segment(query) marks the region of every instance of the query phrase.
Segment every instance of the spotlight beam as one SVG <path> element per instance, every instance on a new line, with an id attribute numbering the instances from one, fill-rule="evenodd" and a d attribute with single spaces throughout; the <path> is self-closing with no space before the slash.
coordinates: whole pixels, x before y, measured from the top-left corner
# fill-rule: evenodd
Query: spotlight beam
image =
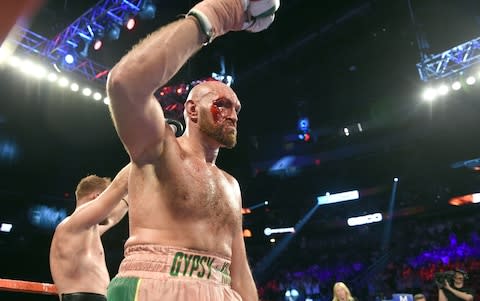
<path id="1" fill-rule="evenodd" d="M 247 208 L 251 210 L 252 210 L 268 205 L 268 201 L 264 201 L 264 202 L 259 203 L 251 206 L 249 207 Z"/>
<path id="2" fill-rule="evenodd" d="M 258 262 L 253 271 L 255 277 L 258 281 L 262 281 L 263 277 L 268 276 L 266 272 L 271 265 L 282 253 L 285 250 L 289 243 L 294 237 L 303 227 L 308 221 L 311 217 L 316 211 L 320 205 L 316 204 L 298 221 L 294 227 L 294 232 L 288 234 L 277 244 L 273 248 L 263 259 Z"/>
<path id="3" fill-rule="evenodd" d="M 396 198 L 396 194 L 398 183 L 398 178 L 395 178 L 393 182 L 392 190 L 389 204 L 388 213 L 387 213 L 390 218 L 386 221 L 383 236 L 381 247 L 381 250 L 387 250 L 388 247 L 390 243 L 392 225 L 393 221 L 395 202 Z"/>

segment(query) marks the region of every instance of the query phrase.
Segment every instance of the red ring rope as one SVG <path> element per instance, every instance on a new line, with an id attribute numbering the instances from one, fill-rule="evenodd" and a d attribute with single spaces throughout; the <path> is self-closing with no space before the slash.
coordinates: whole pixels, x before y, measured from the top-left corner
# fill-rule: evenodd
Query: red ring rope
<path id="1" fill-rule="evenodd" d="M 54 295 L 58 293 L 54 284 L 34 282 L 18 280 L 8 279 L 4 279 L 0 278 L 0 290 L 7 291 L 21 292 L 28 293 L 35 293 L 49 295 Z"/>

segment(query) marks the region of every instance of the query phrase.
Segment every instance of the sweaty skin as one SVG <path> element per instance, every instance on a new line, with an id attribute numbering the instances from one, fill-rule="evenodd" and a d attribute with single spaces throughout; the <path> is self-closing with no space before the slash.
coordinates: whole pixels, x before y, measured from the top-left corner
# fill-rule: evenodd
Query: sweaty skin
<path id="1" fill-rule="evenodd" d="M 192 91 L 190 99 L 200 97 L 196 102 L 197 117 L 196 130 L 208 141 L 202 142 L 196 139 L 192 144 L 191 125 L 185 135 L 177 139 L 171 131 L 165 131 L 166 136 L 163 145 L 162 155 L 157 157 L 155 164 L 132 165 L 129 195 L 134 200 L 143 200 L 138 202 L 132 202 L 130 206 L 130 236 L 125 246 L 150 243 L 204 250 L 228 257 L 232 256 L 233 235 L 241 228 L 241 210 L 240 191 L 236 180 L 216 166 L 213 154 L 208 158 L 202 158 L 203 148 L 208 147 L 208 152 L 220 143 L 216 140 L 225 141 L 220 144 L 233 146 L 236 142 L 236 127 L 237 119 L 235 107 L 239 108 L 240 104 L 235 94 L 229 87 L 213 82 L 206 82 Z"/>
<path id="2" fill-rule="evenodd" d="M 238 182 L 230 175 L 217 167 L 215 163 L 220 147 L 231 148 L 236 144 L 238 114 L 241 104 L 232 89 L 223 83 L 214 81 L 201 83 L 192 89 L 185 103 L 184 115 L 186 126 L 184 134 L 177 139 L 165 121 L 165 116 L 153 93 L 166 83 L 191 56 L 202 47 L 205 38 L 195 19 L 188 17 L 172 23 L 152 34 L 139 44 L 111 70 L 107 84 L 111 113 L 118 134 L 129 154 L 132 164 L 129 185 L 129 196 L 131 200 L 129 210 L 129 222 L 130 236 L 126 243 L 126 247 L 144 244 L 155 244 L 193 249 L 231 258 L 230 270 L 233 289 L 239 293 L 244 301 L 258 300 L 255 284 L 248 264 L 242 230 L 241 195 Z"/>
<path id="3" fill-rule="evenodd" d="M 232 176 L 217 167 L 215 163 L 220 147 L 233 148 L 237 141 L 237 125 L 240 102 L 232 89 L 223 83 L 214 81 L 201 83 L 191 90 L 184 107 L 185 133 L 177 139 L 169 126 L 165 124 L 165 117 L 154 93 L 168 82 L 188 59 L 203 46 L 206 38 L 195 17 L 188 16 L 184 19 L 175 21 L 151 34 L 130 51 L 110 72 L 107 84 L 111 113 L 116 130 L 130 157 L 132 164 L 129 182 L 129 195 L 131 202 L 129 209 L 130 236 L 125 247 L 147 244 L 187 248 L 231 258 L 231 286 L 245 301 L 258 300 L 257 290 L 248 264 L 242 230 L 241 197 L 239 184 Z M 241 20 L 245 15 L 240 1 L 212 1 L 211 6 L 219 5 L 220 11 L 229 13 L 218 20 L 226 23 L 225 31 L 236 29 L 235 20 L 241 25 Z"/>
<path id="4" fill-rule="evenodd" d="M 58 225 L 52 239 L 50 251 L 50 270 L 59 295 L 65 293 L 86 292 L 106 295 L 107 287 L 110 281 L 105 261 L 104 251 L 100 236 L 123 218 L 127 211 L 127 204 L 121 200 L 126 197 L 128 181 L 129 165 L 126 166 L 119 173 L 105 191 L 99 191 L 83 199 L 77 201 L 78 206 L 73 213 Z"/>
<path id="5" fill-rule="evenodd" d="M 50 255 L 51 269 L 52 276 L 57 288 L 57 293 L 89 292 L 101 294 L 105 294 L 110 278 L 106 266 L 103 247 L 100 238 L 100 234 L 98 225 L 84 231 L 81 235 L 70 235 L 71 232 L 67 230 L 62 226 L 58 229 L 52 242 L 52 246 Z"/>

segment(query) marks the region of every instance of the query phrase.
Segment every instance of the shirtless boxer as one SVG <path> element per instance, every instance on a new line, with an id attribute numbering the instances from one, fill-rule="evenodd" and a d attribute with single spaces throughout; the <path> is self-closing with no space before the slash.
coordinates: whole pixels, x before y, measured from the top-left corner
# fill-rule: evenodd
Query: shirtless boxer
<path id="1" fill-rule="evenodd" d="M 167 83 L 187 60 L 206 43 L 230 31 L 246 30 L 256 32 L 267 28 L 273 20 L 280 0 L 206 0 L 197 4 L 185 18 L 174 22 L 154 32 L 135 47 L 111 70 L 107 83 L 111 114 L 117 131 L 129 154 L 132 164 L 129 185 L 130 206 L 129 211 L 130 236 L 125 245 L 125 257 L 120 266 L 119 272 L 108 288 L 108 301 L 203 300 L 258 300 L 256 288 L 247 260 L 242 232 L 241 195 L 238 182 L 230 175 L 217 167 L 215 163 L 220 147 L 232 148 L 236 145 L 238 113 L 241 107 L 239 99 L 230 87 L 220 82 L 210 81 L 199 84 L 192 89 L 185 103 L 184 115 L 186 126 L 184 134 L 178 139 L 164 122 L 165 118 L 161 107 L 153 93 Z"/>
<path id="2" fill-rule="evenodd" d="M 80 181 L 75 192 L 77 201 L 75 211 L 58 225 L 52 240 L 50 252 L 50 266 L 52 277 L 61 301 L 106 301 L 106 293 L 110 279 L 105 260 L 103 247 L 101 241 L 100 236 L 109 229 L 120 221 L 126 213 L 128 208 L 127 194 L 128 180 L 130 165 L 126 165 L 117 175 L 111 184 L 109 179 L 91 175 L 84 178 Z"/>

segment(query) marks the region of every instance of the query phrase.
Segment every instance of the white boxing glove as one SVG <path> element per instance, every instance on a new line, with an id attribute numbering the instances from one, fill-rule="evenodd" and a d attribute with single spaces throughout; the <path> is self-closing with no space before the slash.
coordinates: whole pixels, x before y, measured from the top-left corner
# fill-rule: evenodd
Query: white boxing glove
<path id="1" fill-rule="evenodd" d="M 254 32 L 258 32 L 267 29 L 274 20 L 275 13 L 278 9 L 280 5 L 280 0 L 249 0 L 246 12 L 248 20 L 244 24 L 243 29 L 247 31 Z"/>

